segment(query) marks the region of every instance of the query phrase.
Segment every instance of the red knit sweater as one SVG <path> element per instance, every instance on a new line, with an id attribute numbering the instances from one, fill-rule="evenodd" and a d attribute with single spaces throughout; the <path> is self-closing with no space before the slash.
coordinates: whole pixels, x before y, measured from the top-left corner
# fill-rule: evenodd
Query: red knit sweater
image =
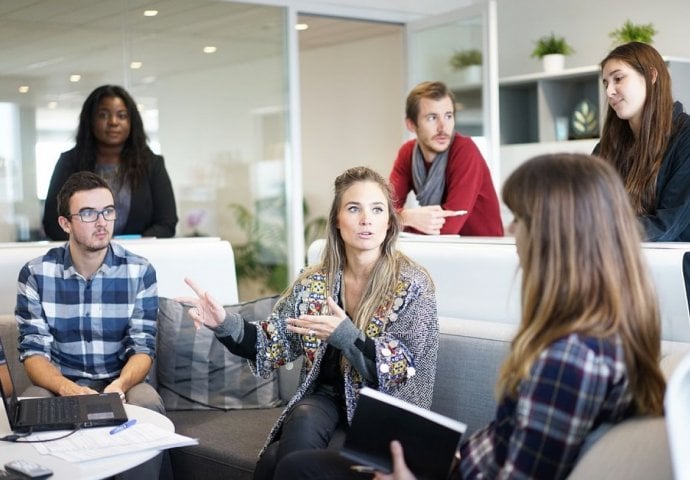
<path id="1" fill-rule="evenodd" d="M 449 153 L 446 171 L 446 188 L 442 198 L 441 207 L 446 210 L 468 210 L 468 215 L 447 218 L 440 234 L 459 234 L 465 236 L 503 236 L 504 233 L 500 213 L 499 203 L 486 162 L 471 138 L 463 136 L 456 132 Z M 400 148 L 390 175 L 390 182 L 394 191 L 396 209 L 401 209 L 409 192 L 414 190 L 412 172 L 412 154 L 416 141 L 411 139 Z"/>

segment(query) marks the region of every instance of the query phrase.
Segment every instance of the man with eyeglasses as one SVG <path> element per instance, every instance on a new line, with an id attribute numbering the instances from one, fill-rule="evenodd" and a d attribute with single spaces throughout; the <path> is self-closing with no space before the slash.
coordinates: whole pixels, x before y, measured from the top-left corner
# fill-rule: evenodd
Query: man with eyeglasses
<path id="1" fill-rule="evenodd" d="M 164 413 L 163 403 L 155 389 L 145 381 L 155 354 L 156 323 L 158 304 L 156 272 L 148 260 L 128 251 L 118 244 L 111 242 L 117 212 L 110 187 L 101 177 L 84 170 L 69 177 L 58 194 L 59 225 L 70 237 L 65 245 L 50 249 L 46 254 L 30 261 L 20 270 L 15 315 L 18 323 L 20 358 L 33 385 L 25 392 L 25 396 L 60 396 L 116 392 L 126 402 Z"/>

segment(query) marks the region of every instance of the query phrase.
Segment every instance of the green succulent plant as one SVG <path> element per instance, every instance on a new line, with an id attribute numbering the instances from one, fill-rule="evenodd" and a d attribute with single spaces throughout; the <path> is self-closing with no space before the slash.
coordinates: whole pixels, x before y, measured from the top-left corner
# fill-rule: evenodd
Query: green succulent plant
<path id="1" fill-rule="evenodd" d="M 652 23 L 646 24 L 634 24 L 628 19 L 623 25 L 623 26 L 609 33 L 609 35 L 614 41 L 614 45 L 618 45 L 634 41 L 650 44 L 653 42 L 653 36 L 658 32 L 654 27 Z"/>
<path id="2" fill-rule="evenodd" d="M 568 55 L 574 53 L 574 49 L 567 43 L 564 37 L 558 37 L 552 32 L 551 34 L 540 38 L 535 42 L 535 47 L 530 57 L 542 58 L 546 55 L 553 54 L 557 54 Z"/>
<path id="3" fill-rule="evenodd" d="M 450 57 L 449 62 L 450 66 L 455 70 L 460 70 L 466 67 L 474 65 L 482 65 L 482 52 L 477 49 L 469 49 L 465 50 L 457 51 Z"/>

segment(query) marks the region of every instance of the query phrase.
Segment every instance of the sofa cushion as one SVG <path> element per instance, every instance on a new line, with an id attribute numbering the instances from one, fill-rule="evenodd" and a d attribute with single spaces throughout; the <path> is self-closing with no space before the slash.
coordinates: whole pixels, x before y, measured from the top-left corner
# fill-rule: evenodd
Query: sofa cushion
<path id="1" fill-rule="evenodd" d="M 277 373 L 267 378 L 260 378 L 253 375 L 245 359 L 232 354 L 216 339 L 212 331 L 206 328 L 196 329 L 193 322 L 187 315 L 188 308 L 173 299 L 161 297 L 159 302 L 157 376 L 159 392 L 167 410 L 188 410 L 268 408 L 280 405 Z M 225 307 L 227 311 L 241 314 L 246 321 L 253 321 L 267 318 L 277 297 L 273 296 Z"/>

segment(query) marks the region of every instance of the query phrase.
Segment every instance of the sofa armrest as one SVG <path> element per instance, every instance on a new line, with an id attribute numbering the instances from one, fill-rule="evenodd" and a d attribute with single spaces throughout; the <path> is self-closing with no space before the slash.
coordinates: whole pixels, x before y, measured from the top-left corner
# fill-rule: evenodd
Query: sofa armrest
<path id="1" fill-rule="evenodd" d="M 568 478 L 570 480 L 588 480 L 594 478 L 601 480 L 617 480 L 623 478 L 630 480 L 647 480 L 652 478 L 656 480 L 673 479 L 673 474 L 665 421 L 663 417 L 643 417 L 629 419 L 612 427 L 586 451 Z"/>
<path id="2" fill-rule="evenodd" d="M 4 347 L 7 360 L 17 393 L 19 394 L 27 389 L 31 384 L 23 366 L 19 360 L 18 352 L 17 348 L 18 344 L 18 333 L 16 321 L 13 314 L 2 314 L 0 317 L 0 336 Z"/>

